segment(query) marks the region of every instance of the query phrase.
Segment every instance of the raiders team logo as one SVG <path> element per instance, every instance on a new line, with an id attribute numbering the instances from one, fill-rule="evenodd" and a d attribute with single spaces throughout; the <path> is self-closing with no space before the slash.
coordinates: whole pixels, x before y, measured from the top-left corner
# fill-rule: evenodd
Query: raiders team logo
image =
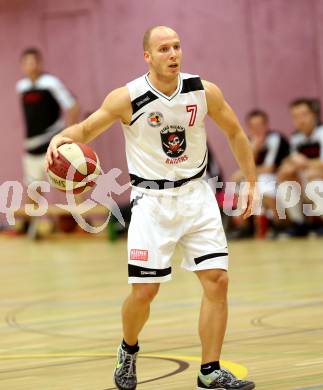
<path id="1" fill-rule="evenodd" d="M 149 125 L 153 127 L 157 127 L 161 126 L 164 120 L 162 113 L 158 112 L 153 112 L 149 114 L 147 120 Z"/>
<path id="2" fill-rule="evenodd" d="M 160 132 L 162 144 L 163 149 L 167 156 L 171 158 L 175 158 L 181 156 L 185 151 L 186 147 L 185 128 L 181 126 L 168 126 L 164 128 Z"/>

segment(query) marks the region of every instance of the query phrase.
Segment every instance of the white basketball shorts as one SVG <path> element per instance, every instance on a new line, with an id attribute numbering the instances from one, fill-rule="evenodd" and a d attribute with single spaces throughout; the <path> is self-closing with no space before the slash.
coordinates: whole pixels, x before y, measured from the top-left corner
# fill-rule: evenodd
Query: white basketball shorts
<path id="1" fill-rule="evenodd" d="M 228 251 L 226 239 L 222 224 L 220 212 L 213 192 L 208 184 L 202 180 L 196 180 L 181 187 L 179 193 L 175 196 L 162 196 L 162 189 L 158 195 L 148 194 L 137 189 L 133 188 L 131 195 L 132 207 L 132 216 L 128 233 L 128 283 L 157 283 L 171 280 L 171 258 L 177 244 L 182 248 L 184 257 L 181 265 L 185 270 L 196 271 L 210 269 L 228 269 Z"/>
<path id="2" fill-rule="evenodd" d="M 45 160 L 45 154 L 37 155 L 33 155 L 29 153 L 25 153 L 23 157 L 23 161 L 24 181 L 26 185 L 28 185 L 35 181 L 38 181 L 47 180 L 44 166 Z"/>

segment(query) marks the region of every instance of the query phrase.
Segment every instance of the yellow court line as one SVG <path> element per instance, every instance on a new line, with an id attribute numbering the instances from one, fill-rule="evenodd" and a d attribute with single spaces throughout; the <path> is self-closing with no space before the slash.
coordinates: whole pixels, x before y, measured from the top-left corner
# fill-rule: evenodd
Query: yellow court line
<path id="1" fill-rule="evenodd" d="M 4 360 L 33 359 L 39 359 L 62 358 L 85 358 L 108 357 L 114 357 L 117 355 L 114 353 L 51 353 L 47 354 L 0 354 L 0 360 Z M 226 368 L 233 372 L 237 377 L 241 379 L 246 377 L 248 373 L 248 369 L 244 366 L 240 364 L 225 360 L 221 360 L 221 365 Z M 173 359 L 196 362 L 200 362 L 201 358 L 197 356 L 165 355 L 146 354 L 142 354 L 139 356 L 149 358 L 149 357 L 156 358 Z"/>

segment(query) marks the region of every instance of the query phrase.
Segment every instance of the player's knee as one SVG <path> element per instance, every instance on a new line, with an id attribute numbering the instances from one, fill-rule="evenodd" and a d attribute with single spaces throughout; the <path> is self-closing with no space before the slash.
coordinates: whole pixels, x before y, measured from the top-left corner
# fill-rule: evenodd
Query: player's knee
<path id="1" fill-rule="evenodd" d="M 208 299 L 213 301 L 226 300 L 226 298 L 228 286 L 229 281 L 227 272 L 223 271 L 219 272 L 217 272 L 211 275 L 210 276 L 207 281 L 204 285 L 204 290 L 206 295 Z"/>
<path id="2" fill-rule="evenodd" d="M 221 291 L 225 290 L 225 291 L 227 290 L 229 281 L 228 274 L 227 272 L 222 272 L 214 279 L 213 283 L 215 284 L 216 288 L 221 290 Z"/>
<path id="3" fill-rule="evenodd" d="M 145 304 L 152 302 L 159 290 L 159 284 L 141 284 L 139 285 L 133 285 L 133 289 L 132 293 L 136 301 Z"/>

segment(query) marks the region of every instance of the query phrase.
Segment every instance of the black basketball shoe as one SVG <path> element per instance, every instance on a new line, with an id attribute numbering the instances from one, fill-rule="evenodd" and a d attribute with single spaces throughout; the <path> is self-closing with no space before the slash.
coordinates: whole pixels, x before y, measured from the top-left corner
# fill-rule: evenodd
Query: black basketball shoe
<path id="1" fill-rule="evenodd" d="M 114 373 L 114 380 L 116 387 L 120 390 L 135 390 L 137 385 L 136 367 L 136 363 L 137 353 L 133 354 L 128 353 L 125 349 L 122 348 L 121 344 L 118 349 L 116 367 Z"/>

